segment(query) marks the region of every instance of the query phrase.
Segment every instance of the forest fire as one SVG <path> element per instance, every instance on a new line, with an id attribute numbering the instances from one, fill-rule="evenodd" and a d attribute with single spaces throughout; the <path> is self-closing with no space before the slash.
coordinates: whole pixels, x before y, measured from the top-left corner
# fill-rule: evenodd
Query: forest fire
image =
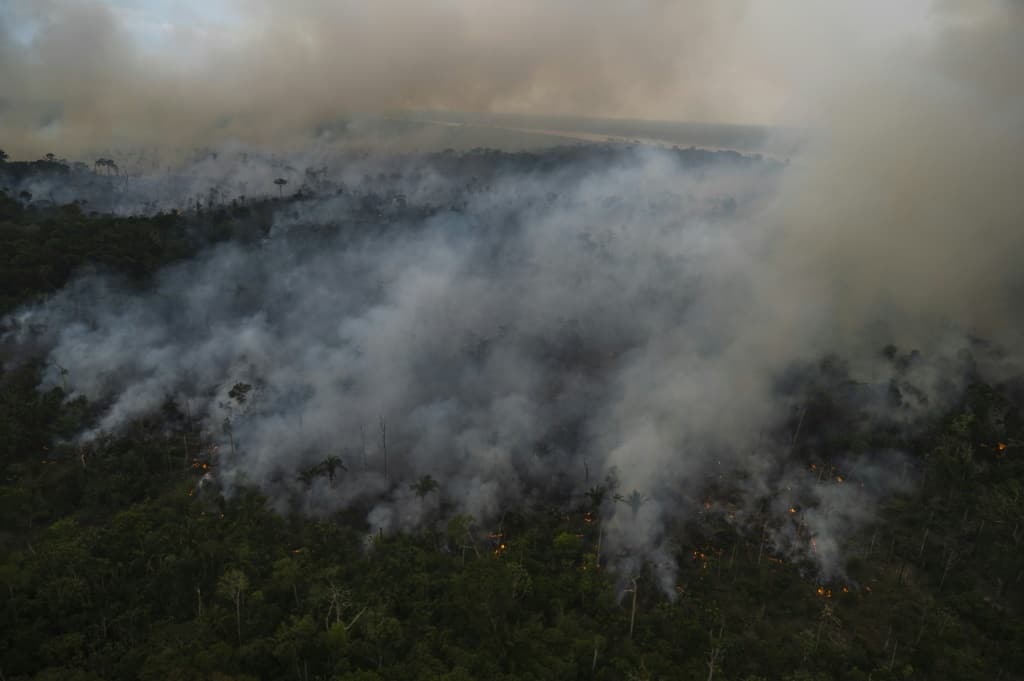
<path id="1" fill-rule="evenodd" d="M 832 598 L 832 589 L 821 586 L 817 586 L 816 592 L 819 597 L 828 598 Z"/>

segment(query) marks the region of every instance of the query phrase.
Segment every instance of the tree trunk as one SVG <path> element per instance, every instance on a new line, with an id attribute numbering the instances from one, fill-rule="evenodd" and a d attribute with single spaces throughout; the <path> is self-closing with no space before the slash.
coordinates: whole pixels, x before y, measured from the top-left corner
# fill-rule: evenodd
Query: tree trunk
<path id="1" fill-rule="evenodd" d="M 630 640 L 633 636 L 636 610 L 637 590 L 637 578 L 632 578 L 633 587 L 632 592 L 632 602 L 630 623 L 629 636 Z"/>
<path id="2" fill-rule="evenodd" d="M 236 610 L 236 621 L 238 642 L 240 646 L 242 641 L 241 634 L 241 594 L 242 593 L 238 592 L 235 598 Z"/>
<path id="3" fill-rule="evenodd" d="M 379 423 L 381 437 L 383 458 L 384 472 L 385 480 L 390 480 L 389 473 L 388 457 L 386 435 L 386 426 L 383 418 L 381 415 Z"/>

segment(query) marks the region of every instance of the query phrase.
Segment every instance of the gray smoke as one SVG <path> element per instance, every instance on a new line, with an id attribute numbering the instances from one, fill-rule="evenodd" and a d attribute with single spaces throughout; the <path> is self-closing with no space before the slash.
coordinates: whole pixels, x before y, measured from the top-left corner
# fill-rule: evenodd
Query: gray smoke
<path id="1" fill-rule="evenodd" d="M 485 519 L 508 505 L 580 493 L 614 471 L 624 495 L 636 490 L 644 503 L 617 506 L 607 526 L 608 551 L 655 559 L 667 587 L 673 579 L 667 526 L 711 485 L 735 487 L 735 521 L 794 555 L 808 554 L 824 575 L 842 574 L 841 545 L 867 519 L 873 501 L 905 484 L 903 454 L 884 450 L 858 459 L 846 452 L 828 453 L 845 478 L 820 478 L 792 459 L 782 431 L 792 428 L 804 397 L 780 388 L 793 368 L 835 351 L 867 386 L 849 397 L 868 413 L 914 425 L 950 405 L 972 370 L 990 379 L 1019 369 L 1012 351 L 990 365 L 972 366 L 957 353 L 978 333 L 1007 348 L 1020 347 L 1021 231 L 1024 102 L 1018 80 L 1024 22 L 1019 3 L 939 3 L 926 30 L 891 46 L 857 36 L 787 65 L 796 108 L 819 130 L 814 147 L 784 170 L 763 164 L 684 169 L 669 152 L 636 151 L 602 165 L 504 173 L 470 192 L 440 172 L 407 179 L 400 192 L 412 206 L 433 204 L 428 217 L 373 226 L 355 220 L 353 194 L 282 206 L 269 239 L 258 247 L 226 245 L 160 274 L 152 293 L 133 294 L 108 278 L 83 278 L 41 307 L 19 311 L 13 324 L 48 328 L 52 362 L 66 368 L 75 391 L 111 403 L 98 428 L 111 431 L 173 398 L 204 417 L 206 431 L 220 439 L 220 477 L 227 486 L 245 481 L 286 493 L 297 488 L 294 471 L 338 452 L 350 469 L 334 487 L 318 480 L 306 498 L 312 512 L 371 502 L 370 522 L 390 528 L 414 527 L 431 516 L 422 499 L 384 481 L 378 423 L 386 423 L 392 478 L 406 481 L 430 473 L 463 510 Z M 536 61 L 536 73 L 511 70 L 499 90 L 514 97 L 555 88 Z M 890 342 L 921 349 L 926 359 L 903 372 L 878 352 Z M 909 382 L 923 397 L 892 413 L 883 393 L 893 381 Z M 611 66 L 585 85 L 594 93 L 619 82 Z M 245 405 L 231 403 L 226 394 L 239 381 L 255 386 Z M 400 69 L 400 92 L 419 93 L 417 72 Z M 256 63 L 288 81 L 291 61 Z M 567 39 L 565 52 L 592 64 L 594 55 Z M 263 111 L 282 93 L 257 89 Z M 813 548 L 797 538 L 801 523 L 816 538 Z M 317 30 L 291 35 L 320 46 Z M 335 227 L 310 241 L 310 224 Z M 311 97 L 323 112 L 334 99 Z M 301 11 L 284 27 L 304 27 Z M 364 432 L 369 465 L 362 470 Z"/>
<path id="2" fill-rule="evenodd" d="M 673 592 L 674 562 L 666 528 L 711 486 L 741 486 L 733 519 L 748 531 L 764 514 L 759 499 L 771 498 L 773 550 L 814 559 L 825 575 L 842 574 L 841 543 L 868 519 L 873 502 L 902 483 L 883 474 L 901 461 L 888 451 L 847 466 L 848 485 L 808 475 L 777 440 L 763 435 L 784 425 L 805 397 L 780 393 L 779 380 L 793 362 L 828 352 L 818 324 L 790 337 L 785 352 L 762 352 L 751 345 L 772 334 L 757 284 L 776 239 L 770 216 L 784 169 L 780 164 L 722 162 L 687 170 L 676 153 L 635 147 L 604 156 L 602 162 L 566 161 L 547 172 L 507 170 L 470 192 L 457 178 L 423 170 L 391 187 L 409 208 L 444 199 L 459 205 L 408 221 L 400 211 L 369 223 L 356 220 L 362 198 L 354 192 L 281 204 L 269 236 L 257 245 L 226 244 L 160 273 L 150 292 L 132 292 L 108 276 L 85 276 L 41 306 L 20 311 L 9 322 L 23 341 L 40 332 L 51 346 L 48 384 L 61 384 L 60 367 L 76 393 L 109 405 L 85 443 L 158 409 L 169 398 L 194 415 L 218 445 L 218 479 L 230 490 L 239 483 L 259 485 L 281 500 L 299 495 L 309 512 L 321 513 L 369 503 L 368 524 L 390 531 L 436 521 L 435 506 L 409 491 L 408 483 L 429 474 L 459 510 L 487 522 L 509 507 L 551 502 L 575 504 L 607 475 L 616 476 L 623 496 L 635 491 L 644 499 L 635 507 L 614 503 L 605 530 L 607 554 L 626 571 L 643 559 L 654 561 L 666 591 Z M 873 386 L 886 387 L 896 372 L 879 356 L 876 334 L 865 332 L 862 373 L 869 373 Z M 334 454 L 348 467 L 335 485 L 318 478 L 307 492 L 296 474 Z M 815 536 L 816 548 L 798 538 L 787 509 L 799 499 L 807 506 L 799 519 Z M 941 405 L 942 396 L 923 367 L 909 377 Z M 865 407 L 884 413 L 884 390 L 862 396 Z M 237 382 L 254 386 L 243 403 L 228 396 Z M 389 480 L 385 479 L 380 424 L 386 428 Z M 913 409 L 902 416 L 911 424 L 922 415 Z"/>

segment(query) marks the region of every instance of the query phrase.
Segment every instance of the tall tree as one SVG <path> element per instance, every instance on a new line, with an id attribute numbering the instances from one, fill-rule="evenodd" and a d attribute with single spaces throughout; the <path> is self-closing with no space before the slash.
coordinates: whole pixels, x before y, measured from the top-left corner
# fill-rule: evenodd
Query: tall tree
<path id="1" fill-rule="evenodd" d="M 249 581 L 245 573 L 236 568 L 231 568 L 224 573 L 218 581 L 217 588 L 218 595 L 232 602 L 235 607 L 237 637 L 240 646 L 242 640 L 241 623 L 241 613 L 244 597 L 249 587 Z"/>

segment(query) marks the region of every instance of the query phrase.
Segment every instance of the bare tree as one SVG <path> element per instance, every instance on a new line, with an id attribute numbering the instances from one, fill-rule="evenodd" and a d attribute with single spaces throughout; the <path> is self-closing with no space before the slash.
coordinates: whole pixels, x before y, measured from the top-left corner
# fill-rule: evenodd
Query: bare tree
<path id="1" fill-rule="evenodd" d="M 723 656 L 725 648 L 724 643 L 724 625 L 721 625 L 716 637 L 713 628 L 709 633 L 711 647 L 707 657 L 708 674 L 707 681 L 713 681 L 715 671 L 720 668 L 720 663 Z"/>
<path id="2" fill-rule="evenodd" d="M 629 638 L 632 638 L 634 630 L 637 599 L 637 586 L 638 578 L 632 577 L 630 581 L 633 585 L 632 589 L 627 589 L 622 593 L 631 593 L 632 595 L 631 615 L 630 619 Z"/>

